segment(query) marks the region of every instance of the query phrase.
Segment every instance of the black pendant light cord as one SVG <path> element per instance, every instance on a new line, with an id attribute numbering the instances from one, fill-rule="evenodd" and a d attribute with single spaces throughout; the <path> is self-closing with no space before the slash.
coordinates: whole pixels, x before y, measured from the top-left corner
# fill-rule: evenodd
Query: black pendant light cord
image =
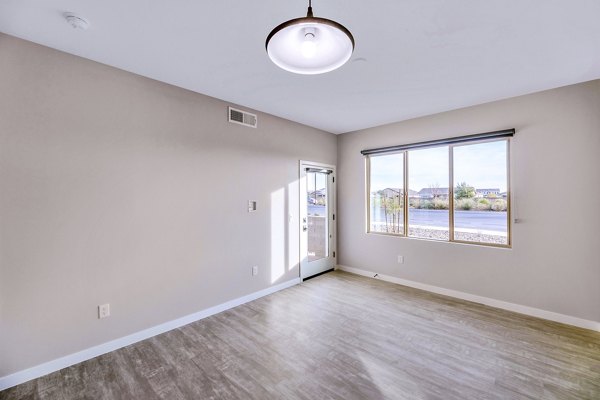
<path id="1" fill-rule="evenodd" d="M 309 0 L 309 4 L 308 8 L 307 17 L 313 18 L 312 4 L 311 0 Z"/>

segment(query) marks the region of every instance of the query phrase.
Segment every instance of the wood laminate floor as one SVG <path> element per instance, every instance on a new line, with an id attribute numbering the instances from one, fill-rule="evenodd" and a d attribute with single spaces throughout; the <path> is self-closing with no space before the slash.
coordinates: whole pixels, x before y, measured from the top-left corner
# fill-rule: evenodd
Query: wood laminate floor
<path id="1" fill-rule="evenodd" d="M 600 399 L 600 333 L 551 322 L 342 272 L 334 272 L 219 314 L 1 392 L 0 399 L 302 399 L 308 400 L 325 399 Z"/>

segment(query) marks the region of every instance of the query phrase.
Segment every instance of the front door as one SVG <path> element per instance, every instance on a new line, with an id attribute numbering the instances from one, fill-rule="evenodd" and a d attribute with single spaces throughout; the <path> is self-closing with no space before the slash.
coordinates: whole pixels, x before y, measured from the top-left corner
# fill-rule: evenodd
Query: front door
<path id="1" fill-rule="evenodd" d="M 301 219 L 300 230 L 300 237 L 301 261 L 300 272 L 301 278 L 305 279 L 320 273 L 333 269 L 336 263 L 335 208 L 335 167 L 330 165 L 301 161 L 300 166 L 300 215 Z"/>

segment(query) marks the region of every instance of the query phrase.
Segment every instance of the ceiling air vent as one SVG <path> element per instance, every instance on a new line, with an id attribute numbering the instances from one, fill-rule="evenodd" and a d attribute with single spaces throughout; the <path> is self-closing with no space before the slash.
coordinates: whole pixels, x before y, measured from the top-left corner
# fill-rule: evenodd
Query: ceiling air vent
<path id="1" fill-rule="evenodd" d="M 257 126 L 257 115 L 250 113 L 230 107 L 228 107 L 228 114 L 229 122 L 234 123 L 240 124 L 246 126 L 256 128 Z"/>

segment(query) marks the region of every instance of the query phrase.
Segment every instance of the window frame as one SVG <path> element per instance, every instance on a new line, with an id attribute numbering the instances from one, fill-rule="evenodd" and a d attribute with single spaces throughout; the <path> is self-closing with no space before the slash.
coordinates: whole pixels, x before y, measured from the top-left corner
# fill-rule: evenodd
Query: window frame
<path id="1" fill-rule="evenodd" d="M 409 152 L 417 149 L 407 149 L 383 153 L 365 154 L 366 212 L 366 234 L 390 236 L 418 240 L 422 240 L 446 243 L 454 243 L 492 247 L 503 248 L 512 248 L 512 203 L 511 172 L 510 154 L 511 152 L 511 137 L 502 137 L 500 138 L 494 138 L 452 143 L 437 143 L 426 146 L 419 147 L 418 149 L 444 147 L 448 146 L 449 176 L 448 200 L 449 216 L 449 236 L 448 240 L 438 239 L 432 239 L 409 236 L 409 189 L 408 183 L 409 171 Z M 454 183 L 454 148 L 471 145 L 504 141 L 506 145 L 507 209 L 507 244 L 479 242 L 455 239 L 455 230 Z M 378 232 L 371 230 L 371 157 L 383 156 L 391 154 L 403 154 L 403 178 L 404 204 L 403 215 L 404 219 L 403 224 L 403 233 Z"/>

